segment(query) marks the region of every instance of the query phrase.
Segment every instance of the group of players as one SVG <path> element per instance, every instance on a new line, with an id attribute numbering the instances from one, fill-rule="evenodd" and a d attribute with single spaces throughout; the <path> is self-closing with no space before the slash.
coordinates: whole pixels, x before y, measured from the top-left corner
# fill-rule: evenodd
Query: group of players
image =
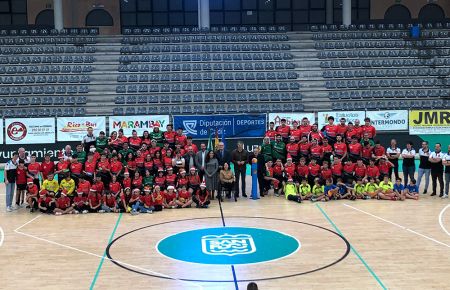
<path id="1" fill-rule="evenodd" d="M 413 176 L 404 185 L 397 173 L 395 182 L 391 182 L 390 178 L 394 170 L 398 165 L 398 156 L 391 162 L 389 158 L 400 153 L 387 151 L 378 141 L 374 141 L 376 131 L 369 118 L 364 119 L 365 124 L 361 126 L 358 121 L 346 123 L 345 118 L 341 118 L 338 126 L 334 122 L 334 117 L 330 116 L 327 124 L 320 131 L 317 124 L 310 124 L 308 119 L 304 118 L 300 123 L 293 121 L 292 127 L 288 125 L 285 119 L 281 119 L 281 124 L 275 128 L 275 124 L 271 122 L 267 131 L 260 149 L 266 163 L 260 178 L 263 185 L 261 189 L 262 195 L 267 194 L 271 187 L 277 196 L 284 194 L 288 200 L 299 202 L 304 200 L 319 201 L 327 201 L 333 199 L 366 199 L 403 200 L 407 198 L 418 200 L 418 187 Z M 415 152 L 411 152 L 410 159 L 414 163 Z"/>

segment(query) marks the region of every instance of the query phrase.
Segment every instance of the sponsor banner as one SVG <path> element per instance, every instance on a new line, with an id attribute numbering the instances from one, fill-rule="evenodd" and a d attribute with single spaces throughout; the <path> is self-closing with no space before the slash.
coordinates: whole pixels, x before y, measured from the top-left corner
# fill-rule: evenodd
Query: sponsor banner
<path id="1" fill-rule="evenodd" d="M 366 111 L 366 117 L 370 118 L 372 124 L 376 129 L 378 131 L 399 131 L 408 129 L 408 110 L 392 110 L 388 111 Z"/>
<path id="2" fill-rule="evenodd" d="M 3 144 L 4 143 L 3 132 L 3 119 L 0 118 L 0 144 Z"/>
<path id="3" fill-rule="evenodd" d="M 5 163 L 12 158 L 13 153 L 17 151 L 19 147 L 24 147 L 27 155 L 36 154 L 38 163 L 44 160 L 44 155 L 49 153 L 51 160 L 56 161 L 58 160 L 57 156 L 59 151 L 63 150 L 66 145 L 70 145 L 72 148 L 72 150 L 75 150 L 76 145 L 80 143 L 79 141 L 75 142 L 70 141 L 68 142 L 58 142 L 42 144 L 29 144 L 18 146 L 17 144 L 9 145 L 4 145 L 0 147 L 0 163 Z"/>
<path id="4" fill-rule="evenodd" d="M 335 119 L 335 124 L 338 124 L 340 118 L 345 118 L 347 123 L 348 122 L 353 122 L 358 119 L 361 123 L 363 126 L 365 115 L 365 111 L 336 111 L 334 112 L 331 111 L 327 112 L 318 112 L 318 126 L 319 130 L 321 130 L 323 126 L 324 126 L 328 124 L 328 117 L 333 116 Z"/>
<path id="5" fill-rule="evenodd" d="M 275 123 L 275 127 L 280 125 L 281 123 L 281 119 L 286 119 L 287 123 L 288 126 L 292 126 L 292 122 L 296 120 L 299 124 L 301 124 L 301 120 L 306 117 L 309 120 L 310 124 L 316 123 L 315 122 L 315 114 L 313 113 L 269 113 L 268 116 L 268 120 L 269 122 L 273 122 Z"/>
<path id="6" fill-rule="evenodd" d="M 415 110 L 409 112 L 409 134 L 448 134 L 450 129 L 450 110 Z"/>
<path id="7" fill-rule="evenodd" d="M 55 118 L 37 118 L 29 119 L 23 118 L 25 119 L 5 119 L 5 129 L 6 144 L 38 144 L 51 143 L 55 142 Z"/>
<path id="8" fill-rule="evenodd" d="M 209 132 L 214 133 L 217 129 L 220 139 L 222 135 L 222 130 L 224 130 L 224 137 L 228 138 L 233 137 L 260 137 L 264 135 L 266 128 L 266 114 L 260 114 L 258 115 L 206 115 L 184 116 L 174 116 L 174 128 L 184 128 L 184 132 L 185 134 L 194 138 L 209 138 Z"/>
<path id="9" fill-rule="evenodd" d="M 94 136 L 98 136 L 101 130 L 106 133 L 106 117 L 71 117 L 67 118 L 57 118 L 57 137 L 58 141 L 78 141 L 80 142 L 87 133 L 87 128 L 91 126 L 94 130 Z"/>
<path id="10" fill-rule="evenodd" d="M 166 131 L 165 130 L 166 125 L 170 123 L 169 115 L 154 115 L 150 116 L 113 116 L 109 117 L 109 134 L 114 131 L 121 129 L 123 129 L 125 136 L 131 136 L 132 131 L 135 130 L 137 131 L 138 135 L 142 135 L 145 130 L 152 132 L 154 126 L 159 126 L 162 131 Z"/>

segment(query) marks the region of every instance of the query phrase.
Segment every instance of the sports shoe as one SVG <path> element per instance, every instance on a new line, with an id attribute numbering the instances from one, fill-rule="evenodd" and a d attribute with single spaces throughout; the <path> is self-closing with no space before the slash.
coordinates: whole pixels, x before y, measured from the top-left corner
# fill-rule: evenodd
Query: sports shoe
<path id="1" fill-rule="evenodd" d="M 371 197 L 369 196 L 365 196 L 364 199 L 367 200 L 371 199 Z"/>
<path id="2" fill-rule="evenodd" d="M 131 213 L 131 215 L 137 215 L 140 213 L 134 210 L 132 210 Z"/>
<path id="3" fill-rule="evenodd" d="M 431 196 L 435 196 L 436 194 L 437 193 L 432 193 Z"/>
<path id="4" fill-rule="evenodd" d="M 30 213 L 33 213 L 34 212 L 34 208 L 31 208 L 30 211 Z"/>
<path id="5" fill-rule="evenodd" d="M 442 199 L 443 199 L 450 197 L 446 194 L 445 193 L 442 197 Z"/>
<path id="6" fill-rule="evenodd" d="M 243 193 L 242 196 L 246 198 L 248 197 L 246 193 Z"/>
<path id="7" fill-rule="evenodd" d="M 62 213 L 60 212 L 56 212 L 55 215 L 58 216 L 62 215 Z"/>
<path id="8" fill-rule="evenodd" d="M 105 213 L 105 210 L 100 210 L 97 212 L 101 213 Z"/>
<path id="9" fill-rule="evenodd" d="M 88 210 L 84 210 L 83 209 L 82 214 L 87 214 L 88 212 Z"/>
<path id="10" fill-rule="evenodd" d="M 72 212 L 75 214 L 79 214 L 79 211 L 75 210 Z"/>
<path id="11" fill-rule="evenodd" d="M 148 215 L 149 214 L 152 214 L 154 212 L 151 210 L 147 210 Z"/>
<path id="12" fill-rule="evenodd" d="M 438 196 L 442 198 L 444 194 L 442 193 Z"/>
<path id="13" fill-rule="evenodd" d="M 427 191 L 425 189 L 422 194 L 427 194 Z"/>
<path id="14" fill-rule="evenodd" d="M 9 205 L 6 209 L 7 212 L 12 212 L 12 209 Z"/>

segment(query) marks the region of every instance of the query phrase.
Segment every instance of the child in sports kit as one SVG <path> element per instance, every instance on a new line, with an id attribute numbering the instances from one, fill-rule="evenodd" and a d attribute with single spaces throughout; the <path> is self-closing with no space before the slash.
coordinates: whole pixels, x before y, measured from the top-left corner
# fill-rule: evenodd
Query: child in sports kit
<path id="1" fill-rule="evenodd" d="M 315 159 L 311 159 L 310 163 L 308 167 L 308 183 L 313 187 L 314 187 L 315 181 L 315 179 L 320 177 L 320 171 L 321 167 L 320 166 Z"/>
<path id="2" fill-rule="evenodd" d="M 153 203 L 153 198 L 151 192 L 151 186 L 148 186 L 144 187 L 144 195 L 141 195 L 140 198 L 140 204 L 139 211 L 142 213 L 153 213 L 154 208 Z"/>
<path id="3" fill-rule="evenodd" d="M 113 212 L 117 213 L 118 212 L 117 205 L 117 200 L 110 190 L 106 190 L 104 195 L 103 197 L 103 201 L 101 207 L 101 211 L 104 213 L 108 213 Z"/>
<path id="4" fill-rule="evenodd" d="M 318 201 L 328 201 L 328 197 L 324 194 L 324 186 L 320 184 L 320 179 L 318 178 L 317 177 L 314 181 L 314 185 L 312 189 L 312 197 L 309 199 L 313 202 Z"/>
<path id="5" fill-rule="evenodd" d="M 56 202 L 54 197 L 53 192 L 48 192 L 47 190 L 43 189 L 42 189 L 40 193 L 40 197 L 38 202 L 39 204 L 39 209 L 42 213 L 53 214 L 54 210 L 56 207 Z"/>
<path id="6" fill-rule="evenodd" d="M 296 172 L 294 179 L 297 183 L 301 183 L 304 181 L 302 180 L 307 180 L 309 171 L 308 166 L 307 164 L 306 166 L 306 160 L 303 156 L 302 158 L 301 156 L 299 164 L 297 165 Z"/>
<path id="7" fill-rule="evenodd" d="M 339 194 L 339 189 L 334 183 L 333 185 L 333 181 L 331 178 L 326 180 L 326 185 L 325 183 L 324 190 L 325 195 L 326 197 L 327 195 L 328 199 L 335 199 L 335 200 L 339 199 L 340 195 Z"/>
<path id="8" fill-rule="evenodd" d="M 159 185 L 156 185 L 152 194 L 153 198 L 154 206 L 154 211 L 162 211 L 163 209 L 164 197 Z"/>
<path id="9" fill-rule="evenodd" d="M 356 198 L 361 199 L 366 199 L 367 194 L 365 185 L 363 184 L 363 180 L 360 176 L 357 180 L 357 183 L 355 184 L 354 191 L 353 191 Z"/>
<path id="10" fill-rule="evenodd" d="M 206 185 L 205 183 L 201 183 L 200 188 L 196 193 L 194 197 L 193 198 L 194 203 L 196 203 L 196 207 L 199 208 L 208 208 L 208 207 L 210 203 L 210 195 L 207 189 L 206 190 Z"/>
<path id="11" fill-rule="evenodd" d="M 38 193 L 39 193 L 37 185 L 35 184 L 34 183 L 32 178 L 28 178 L 27 181 L 27 187 L 26 200 L 31 213 L 38 209 L 38 197 L 39 199 Z"/>
<path id="12" fill-rule="evenodd" d="M 131 209 L 129 206 L 129 202 L 131 198 L 131 189 L 130 187 L 126 187 L 123 191 L 120 196 L 120 201 L 118 201 L 118 204 L 119 212 L 127 213 L 131 211 Z"/>
<path id="13" fill-rule="evenodd" d="M 169 208 L 173 209 L 177 207 L 176 200 L 177 196 L 177 192 L 175 191 L 175 187 L 171 185 L 169 185 L 164 193 L 164 200 L 163 204 L 164 208 L 170 209 Z"/>
<path id="14" fill-rule="evenodd" d="M 98 193 L 97 193 L 96 189 L 92 188 L 91 187 L 88 197 L 88 211 L 92 213 L 95 213 L 99 211 L 101 207 L 101 195 Z"/>
<path id="15" fill-rule="evenodd" d="M 336 183 L 339 178 L 343 179 L 342 178 L 343 170 L 343 167 L 341 159 L 339 159 L 335 158 L 331 167 L 332 175 L 334 183 L 335 181 Z"/>
<path id="16" fill-rule="evenodd" d="M 339 199 L 346 199 L 355 200 L 356 198 L 356 197 L 352 192 L 353 188 L 353 184 L 351 183 L 347 183 L 347 184 L 343 182 L 342 178 L 338 178 L 336 184 L 338 186 L 339 190 Z"/>
<path id="17" fill-rule="evenodd" d="M 176 202 L 178 208 L 182 208 L 191 207 L 192 201 L 193 203 L 191 193 L 187 190 L 185 185 L 182 185 L 180 189 L 178 191 L 178 196 Z"/>
<path id="18" fill-rule="evenodd" d="M 89 213 L 88 212 L 88 202 L 86 196 L 83 195 L 83 191 L 77 191 L 77 196 L 75 196 L 73 201 L 72 206 L 74 210 L 73 212 L 76 214 L 82 213 L 83 214 Z"/>
<path id="19" fill-rule="evenodd" d="M 26 169 L 24 160 L 19 160 L 18 165 L 16 171 L 16 185 L 17 189 L 16 198 L 16 206 L 19 207 L 23 205 L 26 190 L 27 188 L 27 169 Z"/>
<path id="20" fill-rule="evenodd" d="M 197 171 L 195 167 L 191 167 L 189 171 L 188 182 L 188 190 L 191 194 L 191 195 L 195 193 L 199 189 L 201 181 Z"/>
<path id="21" fill-rule="evenodd" d="M 73 210 L 73 208 L 71 205 L 71 201 L 70 199 L 65 192 L 61 192 L 61 193 L 60 197 L 56 200 L 56 207 L 53 212 L 56 215 L 72 214 Z"/>
<path id="22" fill-rule="evenodd" d="M 311 191 L 311 187 L 308 183 L 306 178 L 304 178 L 299 186 L 299 192 L 302 196 L 302 200 L 306 200 L 310 199 L 312 195 Z"/>
<path id="23" fill-rule="evenodd" d="M 401 178 L 397 178 L 395 183 L 393 187 L 393 189 L 397 199 L 398 200 L 404 201 L 405 199 L 405 193 L 404 189 L 405 189 L 404 185 L 402 184 L 402 180 Z"/>
<path id="24" fill-rule="evenodd" d="M 162 191 L 166 186 L 166 179 L 164 175 L 164 169 L 160 168 L 158 170 L 158 174 L 155 178 L 154 183 L 155 181 L 155 185 L 158 185 Z"/>
<path id="25" fill-rule="evenodd" d="M 167 175 L 165 177 L 166 186 L 168 187 L 170 186 L 175 187 L 176 185 L 176 183 L 177 175 L 173 173 L 173 169 L 172 167 L 168 167 L 167 170 Z"/>
<path id="26" fill-rule="evenodd" d="M 279 186 L 279 180 L 273 177 L 273 166 L 272 168 L 273 162 L 270 160 L 266 162 L 266 175 L 264 176 L 265 184 L 265 192 L 269 193 L 268 192 L 269 188 L 270 190 L 271 185 L 273 186 L 274 192 L 278 192 Z"/>
<path id="27" fill-rule="evenodd" d="M 417 184 L 416 186 L 416 181 L 415 179 L 411 179 L 409 183 L 404 190 L 405 193 L 405 197 L 409 199 L 413 199 L 418 200 L 419 198 L 419 190 Z"/>
<path id="28" fill-rule="evenodd" d="M 302 198 L 300 193 L 299 192 L 297 185 L 295 184 L 294 183 L 292 178 L 289 178 L 287 182 L 284 187 L 284 192 L 287 200 L 294 201 L 298 203 L 300 203 L 302 202 Z"/>
<path id="29" fill-rule="evenodd" d="M 129 207 L 131 207 L 131 215 L 135 215 L 139 214 L 139 209 L 141 205 L 140 200 L 140 192 L 139 188 L 134 188 L 136 189 L 133 189 L 131 197 L 129 201 Z"/>
<path id="30" fill-rule="evenodd" d="M 277 159 L 275 164 L 274 164 L 272 168 L 273 172 L 273 178 L 275 178 L 278 182 L 278 184 L 282 184 L 284 181 L 283 173 L 284 169 L 281 159 Z M 282 187 L 278 185 L 276 191 L 274 186 L 274 195 L 278 197 L 282 192 Z"/>
<path id="31" fill-rule="evenodd" d="M 49 192 L 53 192 L 54 194 L 58 193 L 59 187 L 60 187 L 58 183 L 54 178 L 54 177 L 53 173 L 49 173 L 46 180 L 43 181 L 41 188 L 46 190 Z"/>
<path id="32" fill-rule="evenodd" d="M 112 174 L 111 181 L 109 184 L 109 191 L 114 198 L 117 199 L 119 198 L 122 191 L 122 185 L 117 180 L 117 176 Z"/>
<path id="33" fill-rule="evenodd" d="M 348 182 L 347 181 L 350 177 L 353 181 L 354 179 L 354 171 L 356 164 L 355 164 L 350 160 L 349 160 L 344 164 L 343 169 L 343 178 L 344 182 Z"/>
<path id="34" fill-rule="evenodd" d="M 396 195 L 393 190 L 393 186 L 392 182 L 390 182 L 388 175 L 384 176 L 384 177 L 382 182 L 380 182 L 379 187 L 378 199 L 389 200 L 397 200 Z"/>
<path id="35" fill-rule="evenodd" d="M 373 177 L 368 177 L 368 183 L 366 184 L 365 189 L 366 195 L 370 197 L 371 198 L 375 198 L 378 196 L 379 190 L 379 186 L 375 183 L 376 179 Z"/>

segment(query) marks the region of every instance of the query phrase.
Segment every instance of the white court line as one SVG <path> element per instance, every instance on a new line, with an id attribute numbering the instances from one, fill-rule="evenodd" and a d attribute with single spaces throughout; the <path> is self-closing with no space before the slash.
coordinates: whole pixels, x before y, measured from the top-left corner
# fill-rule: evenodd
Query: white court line
<path id="1" fill-rule="evenodd" d="M 185 281 L 179 279 L 174 277 L 168 276 L 168 275 L 152 271 L 147 269 L 114 259 L 111 259 L 105 256 L 100 255 L 83 250 L 70 246 L 59 243 L 22 232 L 18 231 L 18 229 L 33 221 L 40 216 L 38 216 L 32 220 L 15 230 L 14 231 L 15 233 L 23 235 L 32 238 L 68 249 L 82 253 L 102 259 L 102 258 L 106 260 L 113 261 L 127 266 L 153 275 L 157 275 L 172 279 L 189 285 L 199 287 L 200 289 L 204 289 L 202 285 L 193 282 Z"/>
<path id="2" fill-rule="evenodd" d="M 432 241 L 436 243 L 447 247 L 450 248 L 450 245 L 447 244 L 439 241 L 435 239 L 420 233 L 408 228 L 393 222 L 387 220 L 378 216 L 372 214 L 357 208 L 344 203 L 344 206 L 348 207 L 355 210 L 383 221 L 391 224 L 407 231 L 415 234 L 422 237 Z"/>
<path id="3" fill-rule="evenodd" d="M 39 215 L 37 216 L 24 224 L 14 230 L 16 232 L 20 229 L 29 224 L 35 220 L 41 217 L 43 215 Z"/>
<path id="4" fill-rule="evenodd" d="M 3 229 L 0 227 L 0 248 L 3 244 L 4 240 L 5 237 Z"/>
<path id="5" fill-rule="evenodd" d="M 443 223 L 443 215 L 446 210 L 450 207 L 450 204 L 449 204 L 440 212 L 439 217 L 439 223 L 441 227 L 446 234 L 450 236 L 450 234 L 445 227 Z"/>

